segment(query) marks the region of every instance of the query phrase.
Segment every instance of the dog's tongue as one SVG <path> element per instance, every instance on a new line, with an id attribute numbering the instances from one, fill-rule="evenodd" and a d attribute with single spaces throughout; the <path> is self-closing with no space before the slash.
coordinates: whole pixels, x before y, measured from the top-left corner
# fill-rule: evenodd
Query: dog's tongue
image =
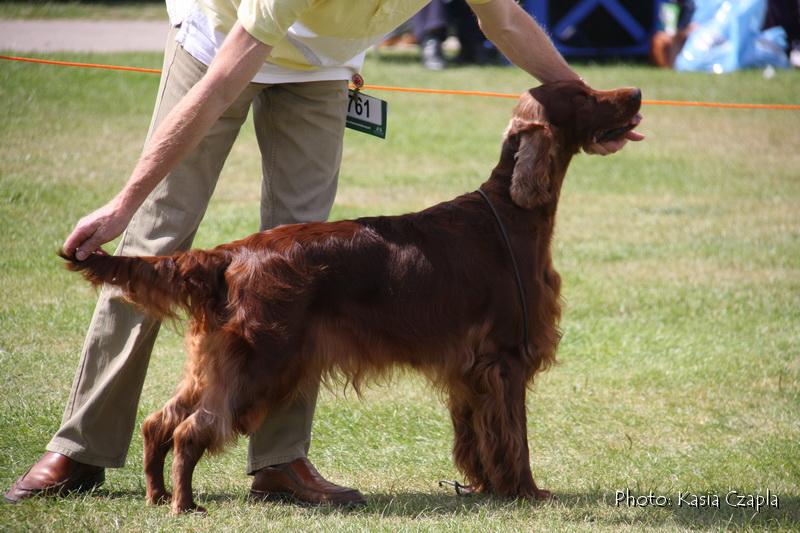
<path id="1" fill-rule="evenodd" d="M 642 117 L 640 113 L 637 113 L 625 126 L 607 131 L 601 135 L 596 140 L 596 142 L 607 142 L 618 138 L 637 127 L 642 122 Z"/>

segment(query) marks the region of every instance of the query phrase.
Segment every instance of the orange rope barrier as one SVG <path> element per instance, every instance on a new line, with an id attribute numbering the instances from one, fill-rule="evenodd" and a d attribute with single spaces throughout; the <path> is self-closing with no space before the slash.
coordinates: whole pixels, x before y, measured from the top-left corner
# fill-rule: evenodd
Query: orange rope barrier
<path id="1" fill-rule="evenodd" d="M 154 69 L 148 69 L 142 68 L 100 64 L 71 62 L 50 60 L 23 57 L 5 56 L 0 54 L 0 59 L 36 63 L 52 65 L 77 67 L 127 71 L 156 74 L 160 74 L 162 70 Z"/>
<path id="2" fill-rule="evenodd" d="M 781 110 L 800 110 L 800 105 L 790 104 L 764 104 L 742 103 L 699 102 L 687 101 L 657 100 L 642 100 L 643 104 L 667 106 L 694 107 L 719 108 L 736 109 L 758 109 Z"/>
<path id="3" fill-rule="evenodd" d="M 786 104 L 757 104 L 735 103 L 702 102 L 684 101 L 662 100 L 643 100 L 642 104 L 647 105 L 722 108 L 747 109 L 800 110 L 800 105 Z M 468 96 L 480 96 L 517 99 L 521 95 L 517 94 L 477 91 L 451 90 L 395 87 L 372 85 L 364 85 L 364 89 L 384 91 L 410 92 L 414 93 L 437 94 L 459 95 Z"/>
<path id="4" fill-rule="evenodd" d="M 662 100 L 643 100 L 643 105 L 651 105 L 714 108 L 741 109 L 782 110 L 800 110 L 800 105 L 790 104 L 762 104 L 706 102 Z M 520 96 L 516 94 L 481 91 L 453 90 L 418 88 L 396 87 L 374 85 L 363 85 L 365 89 L 381 91 L 390 91 L 412 93 L 450 95 L 475 96 L 516 99 Z M 126 71 L 155 74 L 160 74 L 161 70 L 133 67 L 87 63 L 70 62 L 0 55 L 0 59 L 53 65 Z"/>

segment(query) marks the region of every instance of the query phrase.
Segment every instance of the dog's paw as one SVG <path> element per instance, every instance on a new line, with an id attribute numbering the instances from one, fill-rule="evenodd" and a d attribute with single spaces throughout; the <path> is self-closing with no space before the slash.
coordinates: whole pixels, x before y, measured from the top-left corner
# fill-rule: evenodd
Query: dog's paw
<path id="1" fill-rule="evenodd" d="M 456 487 L 456 493 L 460 496 L 467 496 L 484 493 L 486 492 L 482 486 L 474 484 L 475 485 L 461 485 Z"/>
<path id="2" fill-rule="evenodd" d="M 204 515 L 207 515 L 207 510 L 203 507 L 192 502 L 187 505 L 179 505 L 174 502 L 171 509 L 172 514 L 177 515 L 189 513 Z"/>
<path id="3" fill-rule="evenodd" d="M 170 504 L 172 496 L 169 492 L 165 491 L 158 492 L 154 492 L 146 496 L 146 500 L 149 505 L 163 505 Z"/>
<path id="4" fill-rule="evenodd" d="M 538 501 L 555 501 L 556 499 L 555 495 L 550 491 L 538 488 L 534 490 L 533 498 Z"/>

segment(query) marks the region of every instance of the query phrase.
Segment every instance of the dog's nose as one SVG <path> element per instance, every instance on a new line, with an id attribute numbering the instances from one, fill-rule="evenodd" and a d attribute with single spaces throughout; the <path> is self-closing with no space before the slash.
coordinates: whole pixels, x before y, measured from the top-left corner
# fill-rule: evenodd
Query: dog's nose
<path id="1" fill-rule="evenodd" d="M 632 91 L 630 96 L 631 100 L 638 102 L 641 102 L 642 96 L 641 90 L 637 88 Z"/>

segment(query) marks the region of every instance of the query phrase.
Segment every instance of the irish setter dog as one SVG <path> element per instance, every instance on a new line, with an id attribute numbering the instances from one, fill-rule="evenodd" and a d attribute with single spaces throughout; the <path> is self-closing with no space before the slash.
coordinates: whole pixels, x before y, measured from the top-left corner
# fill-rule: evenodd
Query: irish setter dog
<path id="1" fill-rule="evenodd" d="M 553 364 L 559 337 L 560 279 L 551 262 L 551 241 L 561 186 L 571 157 L 590 142 L 617 136 L 638 125 L 641 92 L 632 88 L 600 93 L 579 82 L 562 82 L 536 87 L 521 96 L 504 138 L 499 162 L 481 188 L 487 200 L 476 191 L 413 214 L 283 226 L 208 250 L 193 250 L 163 257 L 113 257 L 101 251 L 80 262 L 62 252 L 71 270 L 80 271 L 91 283 L 119 285 L 128 299 L 157 318 L 173 317 L 182 308 L 190 316 L 187 371 L 175 395 L 143 424 L 147 500 L 152 503 L 171 502 L 173 513 L 200 509 L 193 501 L 191 481 L 194 468 L 205 451 L 216 452 L 239 434 L 252 434 L 269 412 L 325 377 L 340 374 L 357 388 L 365 377 L 402 365 L 419 370 L 447 395 L 454 432 L 454 461 L 474 490 L 505 497 L 546 498 L 550 494 L 535 485 L 530 466 L 526 426 L 526 391 L 535 374 Z M 166 492 L 163 471 L 168 450 L 175 452 L 172 470 L 173 497 Z"/>

